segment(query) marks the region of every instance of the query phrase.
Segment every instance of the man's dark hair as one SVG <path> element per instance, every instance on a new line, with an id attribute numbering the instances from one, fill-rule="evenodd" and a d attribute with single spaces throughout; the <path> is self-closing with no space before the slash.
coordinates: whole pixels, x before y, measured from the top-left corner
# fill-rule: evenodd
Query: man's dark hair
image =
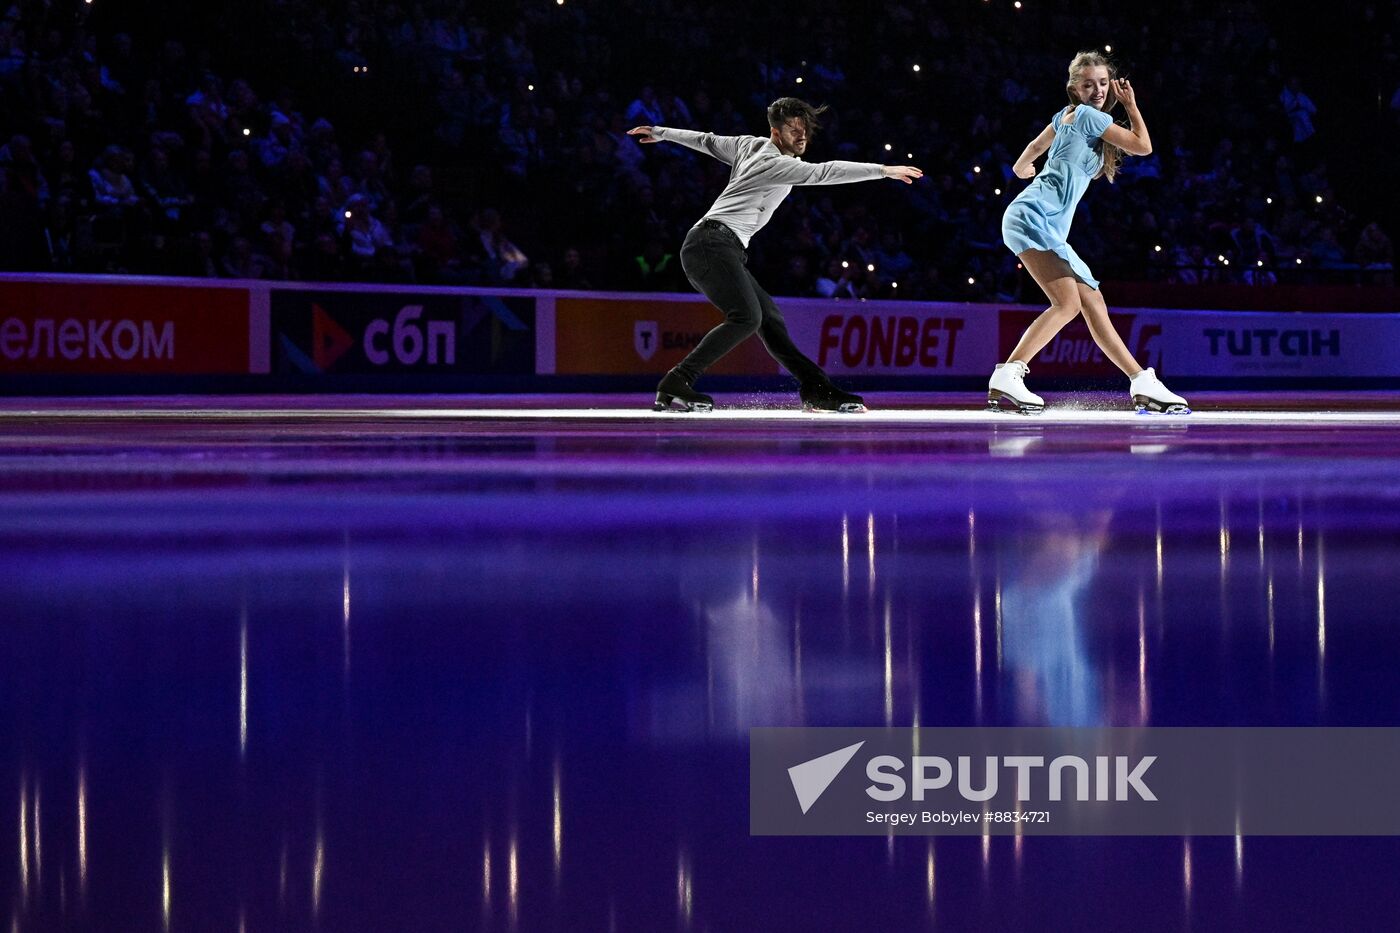
<path id="1" fill-rule="evenodd" d="M 826 105 L 815 107 L 806 101 L 793 97 L 783 97 L 774 101 L 767 110 L 767 116 L 770 127 L 775 129 L 784 126 L 789 119 L 798 118 L 804 121 L 808 133 L 813 133 L 821 127 L 820 116 L 829 109 Z"/>

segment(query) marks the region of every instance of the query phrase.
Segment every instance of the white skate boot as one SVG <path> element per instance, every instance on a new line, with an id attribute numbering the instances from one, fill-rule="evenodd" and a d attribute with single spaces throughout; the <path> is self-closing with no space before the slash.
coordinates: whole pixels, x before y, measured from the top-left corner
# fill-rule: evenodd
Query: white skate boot
<path id="1" fill-rule="evenodd" d="M 1025 414 L 1042 412 L 1045 401 L 1039 396 L 1029 391 L 1024 384 L 1024 377 L 1028 374 L 1029 366 L 1022 361 L 1013 361 L 1003 364 L 997 364 L 989 381 L 987 411 L 1010 411 Z"/>
<path id="2" fill-rule="evenodd" d="M 1190 409 L 1186 400 L 1167 389 L 1157 376 L 1152 368 L 1146 368 L 1132 378 L 1130 384 L 1130 395 L 1138 413 L 1190 414 Z"/>

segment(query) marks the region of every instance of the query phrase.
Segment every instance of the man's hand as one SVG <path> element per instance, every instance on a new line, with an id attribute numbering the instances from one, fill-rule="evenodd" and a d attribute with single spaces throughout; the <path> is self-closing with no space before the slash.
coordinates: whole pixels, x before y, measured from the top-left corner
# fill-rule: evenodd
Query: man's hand
<path id="1" fill-rule="evenodd" d="M 653 128 L 650 126 L 639 126 L 627 131 L 627 135 L 641 137 L 639 141 L 644 144 L 655 143 L 662 141 L 652 135 Z"/>
<path id="2" fill-rule="evenodd" d="M 917 167 L 907 166 L 883 166 L 883 173 L 885 178 L 892 178 L 901 181 L 906 184 L 912 184 L 914 180 L 923 177 L 923 171 Z"/>
<path id="3" fill-rule="evenodd" d="M 1022 165 L 1018 164 L 1013 166 L 1013 172 L 1018 178 L 1025 179 L 1030 179 L 1036 174 L 1036 170 L 1034 164 Z"/>

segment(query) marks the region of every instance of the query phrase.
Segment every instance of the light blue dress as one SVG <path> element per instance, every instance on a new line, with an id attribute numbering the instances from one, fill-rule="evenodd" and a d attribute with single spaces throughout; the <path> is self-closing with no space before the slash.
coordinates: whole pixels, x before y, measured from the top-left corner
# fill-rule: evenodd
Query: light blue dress
<path id="1" fill-rule="evenodd" d="M 1067 111 L 1061 110 L 1051 122 L 1055 134 L 1044 168 L 1011 203 L 1003 216 L 1002 231 L 1005 244 L 1016 255 L 1031 249 L 1053 252 L 1063 258 L 1081 281 L 1097 290 L 1100 284 L 1085 263 L 1066 241 L 1078 201 L 1103 165 L 1101 136 L 1113 120 L 1108 114 L 1086 105 L 1076 107 L 1073 124 L 1065 125 L 1062 121 Z"/>

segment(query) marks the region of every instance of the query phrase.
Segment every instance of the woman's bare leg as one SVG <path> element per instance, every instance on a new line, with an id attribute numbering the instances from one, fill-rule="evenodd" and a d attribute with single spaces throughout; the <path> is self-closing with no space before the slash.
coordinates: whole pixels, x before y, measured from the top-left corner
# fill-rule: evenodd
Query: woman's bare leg
<path id="1" fill-rule="evenodd" d="M 1027 250 L 1017 256 L 1050 301 L 1052 305 L 1034 320 L 1024 333 L 1008 359 L 1028 364 L 1062 328 L 1080 313 L 1080 294 L 1077 281 L 1065 261 L 1051 251 Z"/>
<path id="2" fill-rule="evenodd" d="M 1092 337 L 1100 348 L 1130 379 L 1143 369 L 1128 350 L 1111 322 L 1102 293 L 1082 283 L 1077 283 L 1079 300 L 1084 316 Z"/>

